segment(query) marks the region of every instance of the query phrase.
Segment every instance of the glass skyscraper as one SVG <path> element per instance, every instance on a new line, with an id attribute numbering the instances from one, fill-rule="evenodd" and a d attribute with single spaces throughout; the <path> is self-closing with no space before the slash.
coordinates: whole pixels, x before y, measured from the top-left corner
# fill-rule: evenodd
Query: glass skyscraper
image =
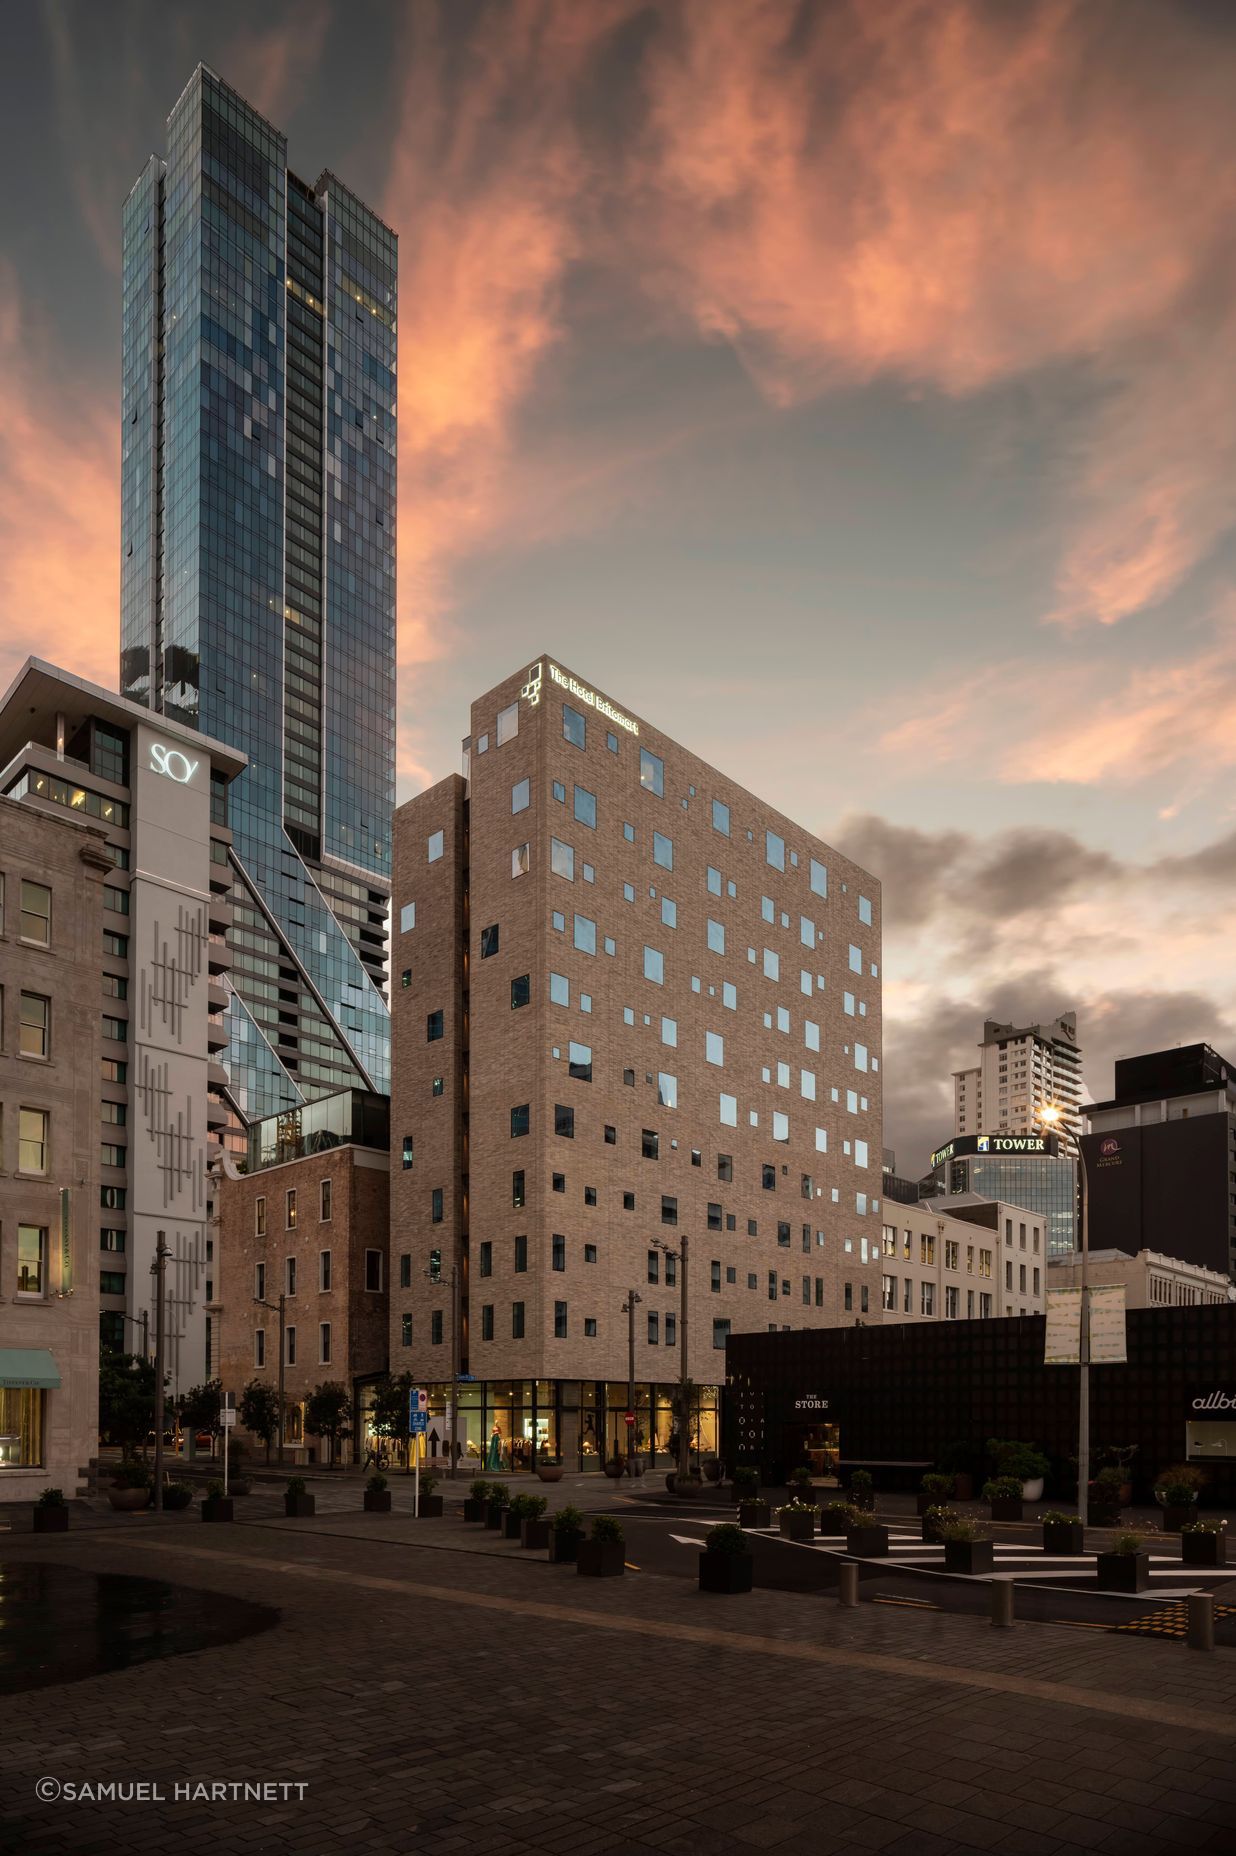
<path id="1" fill-rule="evenodd" d="M 228 1067 L 234 1104 L 248 1122 L 351 1087 L 389 1092 L 389 1017 L 386 996 L 394 762 L 397 237 L 328 171 L 310 186 L 287 169 L 285 138 L 207 68 L 199 66 L 169 117 L 166 158 L 151 156 L 124 208 L 121 690 L 127 697 L 245 750 L 249 767 L 226 794 L 233 866 Z"/>

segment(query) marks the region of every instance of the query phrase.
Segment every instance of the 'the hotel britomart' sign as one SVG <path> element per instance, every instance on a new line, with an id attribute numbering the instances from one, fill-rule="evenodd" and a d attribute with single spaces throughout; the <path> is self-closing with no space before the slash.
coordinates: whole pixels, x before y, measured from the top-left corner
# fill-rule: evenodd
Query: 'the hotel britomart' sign
<path id="1" fill-rule="evenodd" d="M 639 724 L 611 704 L 607 699 L 583 685 L 548 659 L 547 666 L 550 679 L 581 702 L 634 736 L 639 736 Z M 542 681 L 542 666 L 537 664 L 530 667 L 527 678 L 520 692 L 531 706 L 539 706 Z"/>

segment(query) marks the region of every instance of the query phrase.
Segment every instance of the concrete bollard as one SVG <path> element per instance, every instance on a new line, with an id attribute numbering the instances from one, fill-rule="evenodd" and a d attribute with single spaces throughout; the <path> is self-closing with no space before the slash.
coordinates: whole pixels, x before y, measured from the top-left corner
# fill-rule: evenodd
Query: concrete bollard
<path id="1" fill-rule="evenodd" d="M 1214 1603 L 1213 1594 L 1190 1594 L 1187 1599 L 1187 1643 L 1192 1650 L 1213 1651 L 1215 1647 L 1214 1628 Z"/>
<path id="2" fill-rule="evenodd" d="M 859 1604 L 858 1591 L 858 1580 L 859 1568 L 857 1562 L 844 1561 L 839 1564 L 838 1598 L 840 1606 L 847 1608 L 855 1607 Z"/>
<path id="3" fill-rule="evenodd" d="M 991 1583 L 991 1615 L 990 1622 L 993 1627 L 1010 1628 L 1014 1623 L 1014 1585 L 1011 1579 L 993 1579 Z"/>

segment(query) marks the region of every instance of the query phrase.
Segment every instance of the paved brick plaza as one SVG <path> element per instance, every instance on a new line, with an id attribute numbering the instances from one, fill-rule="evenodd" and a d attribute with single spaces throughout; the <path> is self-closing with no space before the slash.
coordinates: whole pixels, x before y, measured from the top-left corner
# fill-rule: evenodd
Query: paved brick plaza
<path id="1" fill-rule="evenodd" d="M 487 1852 L 805 1852 L 998 1850 L 1013 1855 L 1231 1848 L 1236 1827 L 1236 1654 L 1043 1625 L 996 1633 L 980 1620 L 866 1605 L 846 1613 L 825 1600 L 764 1591 L 734 1600 L 703 1597 L 684 1581 L 630 1572 L 622 1582 L 589 1582 L 461 1524 L 336 1513 L 308 1523 L 271 1518 L 209 1529 L 187 1516 L 100 1527 L 51 1542 L 10 1535 L 3 1558 L 37 1557 L 99 1571 L 131 1571 L 279 1607 L 276 1628 L 227 1646 L 26 1694 L 9 1705 L 0 1846 L 32 1852 L 146 1852 Z M 39 1805 L 33 1786 L 44 1775 L 66 1780 L 241 1780 L 306 1780 L 304 1803 Z"/>

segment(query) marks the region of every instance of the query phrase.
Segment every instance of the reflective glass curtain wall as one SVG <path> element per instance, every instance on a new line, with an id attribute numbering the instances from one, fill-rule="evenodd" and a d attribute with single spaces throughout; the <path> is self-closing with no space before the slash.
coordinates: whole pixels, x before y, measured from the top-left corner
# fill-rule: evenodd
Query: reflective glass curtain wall
<path id="1" fill-rule="evenodd" d="M 285 139 L 206 68 L 200 66 L 169 118 L 167 161 L 150 161 L 125 208 L 122 692 L 245 749 L 250 765 L 228 795 L 236 861 L 228 1064 L 236 1104 L 250 1120 L 344 1088 L 389 1089 L 389 1021 L 385 998 L 394 728 L 395 236 L 328 175 L 311 189 L 287 171 Z"/>

